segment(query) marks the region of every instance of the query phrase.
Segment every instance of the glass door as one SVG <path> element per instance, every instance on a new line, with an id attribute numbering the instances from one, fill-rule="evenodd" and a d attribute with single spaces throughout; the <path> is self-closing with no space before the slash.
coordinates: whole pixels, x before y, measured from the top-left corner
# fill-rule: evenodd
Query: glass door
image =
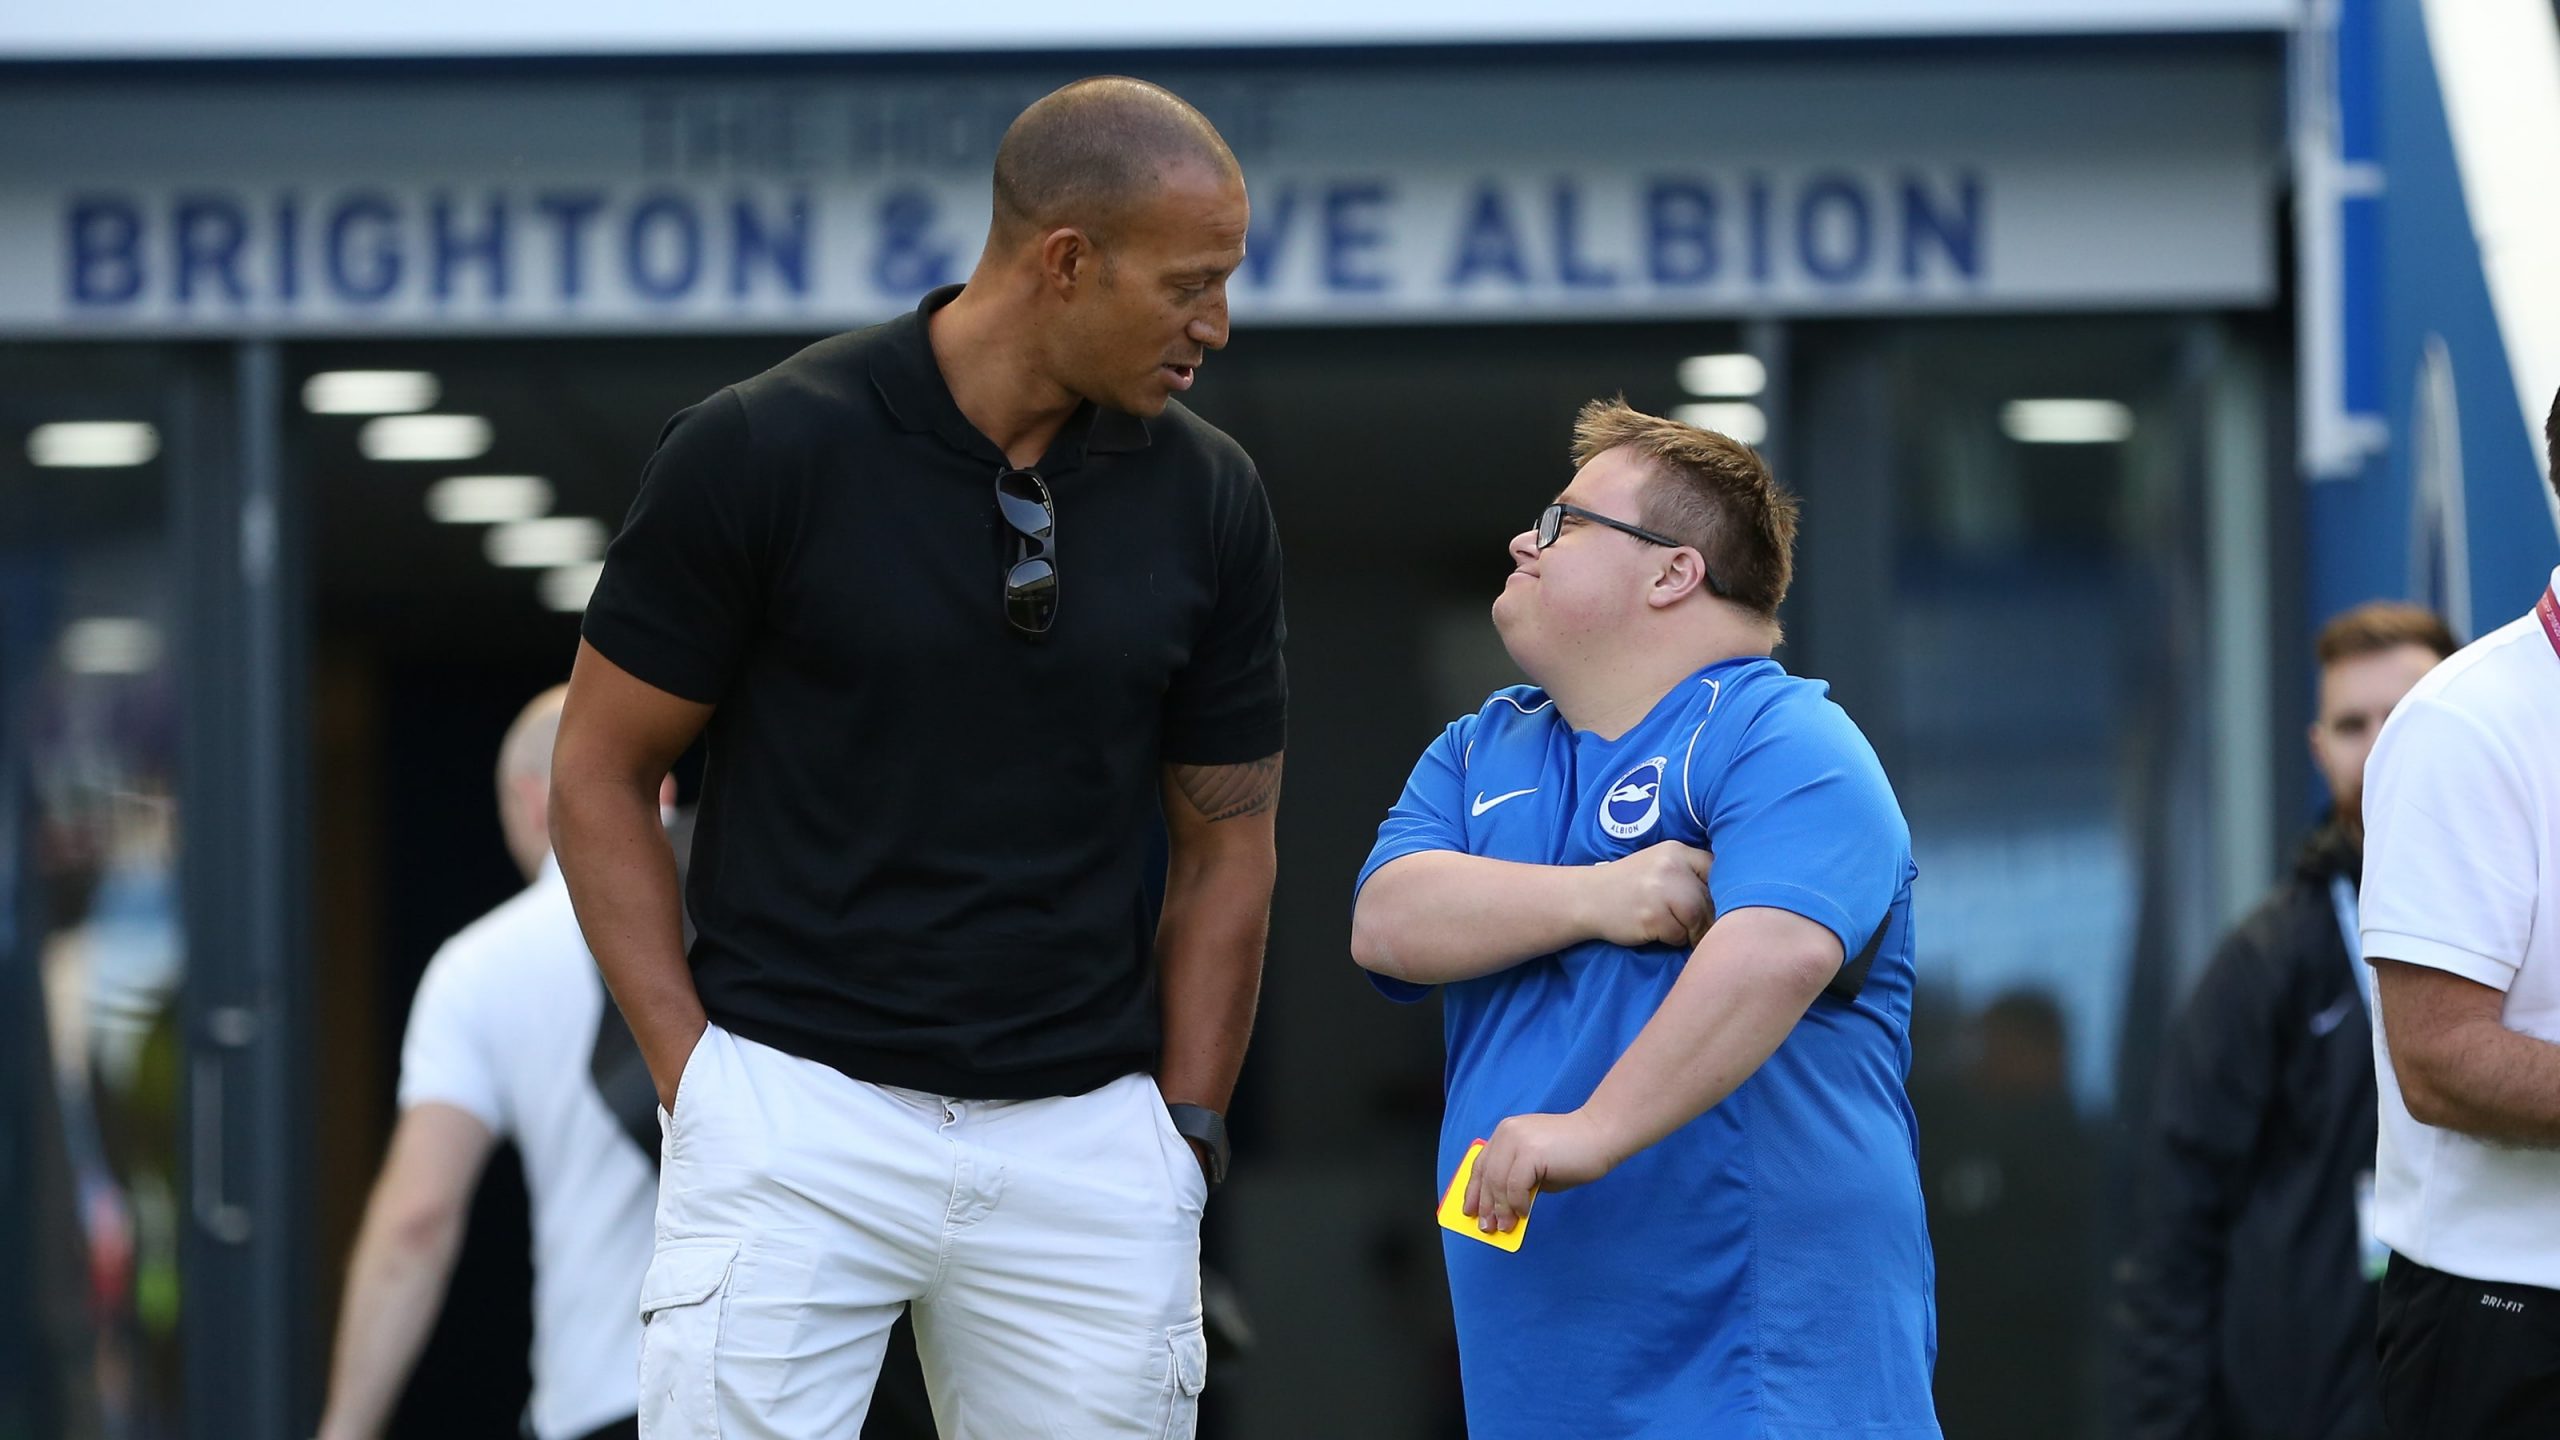
<path id="1" fill-rule="evenodd" d="M 150 365 L 127 352 L 20 350 L 0 362 L 0 1027 L 0 1242 L 17 1252 L 0 1265 L 0 1437 L 175 1436 L 183 1418 L 182 1236 L 187 1209 L 184 991 L 188 967 L 177 872 L 182 832 L 173 575 L 165 417 Z"/>
<path id="2" fill-rule="evenodd" d="M 312 1369 L 300 1234 L 306 1212 L 298 997 L 308 985 L 300 903 L 301 739 L 292 510 L 279 502 L 272 347 L 0 344 L 0 1155 L 0 1440 L 140 1440 L 289 1433 Z"/>
<path id="3" fill-rule="evenodd" d="M 1919 873 L 1920 967 L 1911 1083 L 1939 1270 L 1941 1416 L 1950 1434 L 2041 1439 L 2099 1433 L 2101 1322 L 2119 1155 L 2143 1108 L 2156 1040 L 2177 979 L 2273 872 L 2271 497 L 2278 469 L 2260 397 L 2269 387 L 2229 322 L 2161 315 L 1797 326 L 1794 477 L 1807 497 L 1801 606 L 1790 611 L 1806 670 L 1823 676 L 1876 743 L 1908 816 Z"/>

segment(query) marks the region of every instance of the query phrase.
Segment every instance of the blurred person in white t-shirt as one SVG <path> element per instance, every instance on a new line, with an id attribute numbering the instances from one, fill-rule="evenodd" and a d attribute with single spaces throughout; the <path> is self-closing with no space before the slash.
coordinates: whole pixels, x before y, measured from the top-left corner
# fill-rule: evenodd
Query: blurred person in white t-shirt
<path id="1" fill-rule="evenodd" d="M 442 945 L 425 970 L 411 1011 L 401 1057 L 399 1117 L 348 1268 L 319 1440 L 372 1440 L 383 1432 L 440 1310 L 483 1168 L 500 1141 L 512 1139 L 520 1152 L 531 1205 L 535 1321 L 527 1431 L 537 1440 L 605 1440 L 636 1435 L 639 1288 L 652 1252 L 657 1176 L 651 1159 L 618 1124 L 589 1077 L 594 1040 L 608 1001 L 549 845 L 547 819 L 551 758 L 565 687 L 554 687 L 531 701 L 506 732 L 497 768 L 499 811 L 507 846 L 530 885 Z"/>
<path id="2" fill-rule="evenodd" d="M 2548 586 L 2532 611 L 2469 645 L 2418 683 L 2387 723 L 2365 770 L 2367 850 L 2361 919 L 2363 951 L 2375 970 L 2383 1024 L 2376 1036 L 2381 1125 L 2375 1184 L 2376 1234 L 2391 1252 L 2380 1304 L 2383 1404 L 2394 1440 L 2560 1436 L 2560 597 Z M 2560 400 L 2554 403 L 2545 442 L 2560 458 Z"/>

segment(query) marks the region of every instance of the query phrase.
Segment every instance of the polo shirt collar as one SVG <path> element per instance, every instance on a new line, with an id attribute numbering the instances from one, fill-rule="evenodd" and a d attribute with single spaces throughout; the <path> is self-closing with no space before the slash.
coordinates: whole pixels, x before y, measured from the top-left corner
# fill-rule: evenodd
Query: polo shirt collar
<path id="1" fill-rule="evenodd" d="M 913 312 L 888 322 L 870 365 L 873 384 L 896 422 L 909 432 L 931 434 L 958 451 L 1002 468 L 1007 457 L 958 409 L 931 349 L 927 317 L 961 293 L 962 285 L 948 285 L 928 292 Z M 1147 448 L 1151 436 L 1143 418 L 1082 402 L 1052 443 L 1041 468 L 1058 474 L 1078 468 L 1087 454 L 1120 453 Z"/>

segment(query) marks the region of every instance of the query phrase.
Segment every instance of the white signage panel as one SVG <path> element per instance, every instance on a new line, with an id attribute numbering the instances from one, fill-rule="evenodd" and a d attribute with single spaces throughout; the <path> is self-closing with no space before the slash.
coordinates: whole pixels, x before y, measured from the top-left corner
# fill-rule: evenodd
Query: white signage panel
<path id="1" fill-rule="evenodd" d="M 2057 34 L 2280 30 L 2294 23 L 2299 0 L 1767 0 L 1404 0 L 1294 0 L 1288 5 L 1201 6 L 1109 0 L 1069 7 L 1048 0 L 944 0 L 932 5 L 847 4 L 840 0 L 774 0 L 751 6 L 706 6 L 695 0 L 443 0 L 434 6 L 352 5 L 340 0 L 92 0 L 29 2 L 0 8 L 0 57 L 82 59 L 524 55 L 1085 51 L 1099 49 L 1829 38 L 1861 36 Z"/>
<path id="2" fill-rule="evenodd" d="M 1217 118 L 1246 166 L 1255 214 L 1235 306 L 1248 319 L 1315 322 L 2264 304 L 2272 295 L 2273 76 L 2242 62 L 1693 65 L 1160 76 Z M 0 330 L 16 333 L 294 333 L 822 328 L 874 319 L 967 272 L 989 216 L 989 158 L 1006 122 L 1059 76 L 938 81 L 721 83 L 603 81 L 22 90 L 0 98 L 0 133 L 28 137 L 0 181 Z"/>

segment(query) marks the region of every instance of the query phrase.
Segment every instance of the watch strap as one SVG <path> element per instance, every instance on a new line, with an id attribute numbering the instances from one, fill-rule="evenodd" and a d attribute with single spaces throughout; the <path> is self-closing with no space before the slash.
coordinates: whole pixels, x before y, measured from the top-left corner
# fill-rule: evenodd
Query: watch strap
<path id="1" fill-rule="evenodd" d="M 1228 1170 L 1230 1151 L 1224 1118 L 1220 1113 L 1203 1106 L 1185 1103 L 1169 1103 L 1166 1108 L 1175 1130 L 1186 1139 L 1199 1142 L 1207 1152 L 1209 1162 L 1207 1177 L 1212 1189 L 1222 1183 Z"/>

